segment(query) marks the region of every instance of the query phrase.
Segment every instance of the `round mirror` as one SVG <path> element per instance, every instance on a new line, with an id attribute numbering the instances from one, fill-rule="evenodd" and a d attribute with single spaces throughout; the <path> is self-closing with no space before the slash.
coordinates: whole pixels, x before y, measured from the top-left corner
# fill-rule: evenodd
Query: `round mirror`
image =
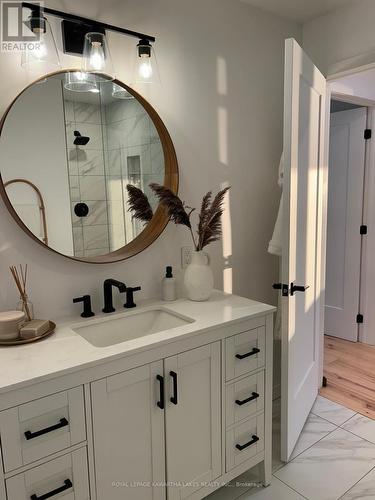
<path id="1" fill-rule="evenodd" d="M 54 251 L 76 260 L 98 263 L 115 262 L 139 253 L 158 237 L 168 222 L 167 216 L 149 187 L 150 183 L 162 184 L 177 193 L 178 185 L 178 166 L 173 144 L 166 128 L 155 110 L 136 92 L 119 81 L 97 82 L 76 71 L 62 71 L 44 78 L 27 87 L 15 100 L 5 114 L 1 123 L 0 152 L 1 181 L 0 188 L 4 201 L 17 222 L 34 240 Z M 146 224 L 135 219 L 129 210 L 128 185 L 135 186 L 147 196 L 154 215 Z"/>

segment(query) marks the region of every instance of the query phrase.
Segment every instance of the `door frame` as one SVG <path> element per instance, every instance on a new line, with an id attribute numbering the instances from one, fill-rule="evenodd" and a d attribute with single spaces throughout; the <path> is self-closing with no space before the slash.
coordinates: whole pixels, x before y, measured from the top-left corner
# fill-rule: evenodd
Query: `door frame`
<path id="1" fill-rule="evenodd" d="M 325 116 L 324 163 L 320 171 L 321 179 L 318 197 L 321 201 L 321 219 L 318 223 L 322 226 L 320 250 L 318 254 L 323 261 L 319 263 L 320 273 L 320 298 L 318 306 L 318 314 L 317 321 L 321 328 L 319 359 L 320 374 L 319 379 L 319 387 L 322 387 L 323 382 L 324 364 L 324 336 L 325 302 L 326 264 L 327 238 L 328 208 L 328 190 L 330 131 L 330 104 L 333 97 L 339 100 L 343 100 L 355 104 L 362 105 L 368 109 L 367 118 L 367 126 L 375 131 L 375 103 L 367 99 L 331 91 L 331 84 L 332 82 L 345 76 L 356 74 L 375 68 L 375 61 L 368 64 L 333 73 L 327 75 L 326 111 Z M 370 165 L 375 165 L 375 146 L 374 141 L 371 141 L 366 148 L 365 157 L 365 176 L 366 182 L 371 172 Z M 365 271 L 368 254 L 368 243 L 365 238 L 362 243 L 361 258 L 361 267 Z M 361 277 L 360 290 L 360 306 L 364 313 L 366 309 L 364 288 L 366 287 L 366 280 Z M 368 213 L 370 194 L 369 189 L 365 189 L 364 194 L 364 219 Z M 359 325 L 359 330 L 358 337 L 361 342 L 366 341 L 369 335 L 363 325 Z M 344 63 L 343 61 L 337 64 Z"/>

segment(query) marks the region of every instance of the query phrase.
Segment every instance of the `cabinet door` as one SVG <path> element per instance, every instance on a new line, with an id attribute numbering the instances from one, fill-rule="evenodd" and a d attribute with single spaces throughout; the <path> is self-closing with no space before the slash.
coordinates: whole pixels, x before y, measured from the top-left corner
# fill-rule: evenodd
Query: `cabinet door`
<path id="1" fill-rule="evenodd" d="M 165 488 L 160 485 L 165 479 L 164 412 L 157 404 L 160 399 L 160 384 L 157 376 L 162 375 L 163 363 L 161 361 L 147 365 L 92 383 L 91 387 L 92 393 L 93 427 L 97 496 L 99 500 L 165 500 Z"/>
<path id="2" fill-rule="evenodd" d="M 168 500 L 183 499 L 209 482 L 221 476 L 221 412 L 220 383 L 221 379 L 220 342 L 216 342 L 166 359 L 164 365 L 166 384 L 166 445 L 168 493 Z"/>

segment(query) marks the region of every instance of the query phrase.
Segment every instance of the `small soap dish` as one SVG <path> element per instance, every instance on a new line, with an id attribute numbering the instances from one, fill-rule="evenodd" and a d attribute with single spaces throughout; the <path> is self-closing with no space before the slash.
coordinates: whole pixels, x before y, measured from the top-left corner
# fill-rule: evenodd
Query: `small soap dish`
<path id="1" fill-rule="evenodd" d="M 30 338 L 25 339 L 20 337 L 16 339 L 4 340 L 0 340 L 0 346 L 13 346 L 26 344 L 38 341 L 43 339 L 51 335 L 55 331 L 56 325 L 54 322 L 50 321 L 49 329 L 47 331 L 40 335 Z"/>

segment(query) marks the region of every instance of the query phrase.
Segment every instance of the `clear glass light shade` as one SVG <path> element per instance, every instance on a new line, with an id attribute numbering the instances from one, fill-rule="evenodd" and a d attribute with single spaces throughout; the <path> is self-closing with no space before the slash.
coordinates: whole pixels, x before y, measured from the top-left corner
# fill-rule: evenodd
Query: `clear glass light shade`
<path id="1" fill-rule="evenodd" d="M 133 77 L 133 83 L 160 83 L 160 78 L 156 55 L 153 47 L 149 44 L 142 45 L 140 41 L 136 48 L 136 52 L 134 64 Z"/>
<path id="2" fill-rule="evenodd" d="M 65 76 L 64 88 L 71 91 L 78 92 L 88 92 L 99 93 L 100 90 L 94 74 L 77 71 L 75 72 L 68 72 Z"/>
<path id="3" fill-rule="evenodd" d="M 34 17 L 28 21 L 31 26 L 30 28 L 35 35 L 35 41 L 28 42 L 26 48 L 22 53 L 21 58 L 21 66 L 27 69 L 34 70 L 39 72 L 48 73 L 56 70 L 60 68 L 60 61 L 56 45 L 49 22 L 44 18 L 38 18 Z"/>
<path id="4" fill-rule="evenodd" d="M 110 81 L 114 79 L 114 69 L 106 37 L 103 33 L 91 32 L 85 35 L 82 63 L 82 72 L 95 74 L 96 80 L 99 81 Z"/>
<path id="5" fill-rule="evenodd" d="M 113 83 L 112 92 L 112 97 L 115 98 L 119 99 L 128 100 L 134 99 L 134 96 L 130 93 L 124 88 L 120 86 L 115 83 Z"/>

